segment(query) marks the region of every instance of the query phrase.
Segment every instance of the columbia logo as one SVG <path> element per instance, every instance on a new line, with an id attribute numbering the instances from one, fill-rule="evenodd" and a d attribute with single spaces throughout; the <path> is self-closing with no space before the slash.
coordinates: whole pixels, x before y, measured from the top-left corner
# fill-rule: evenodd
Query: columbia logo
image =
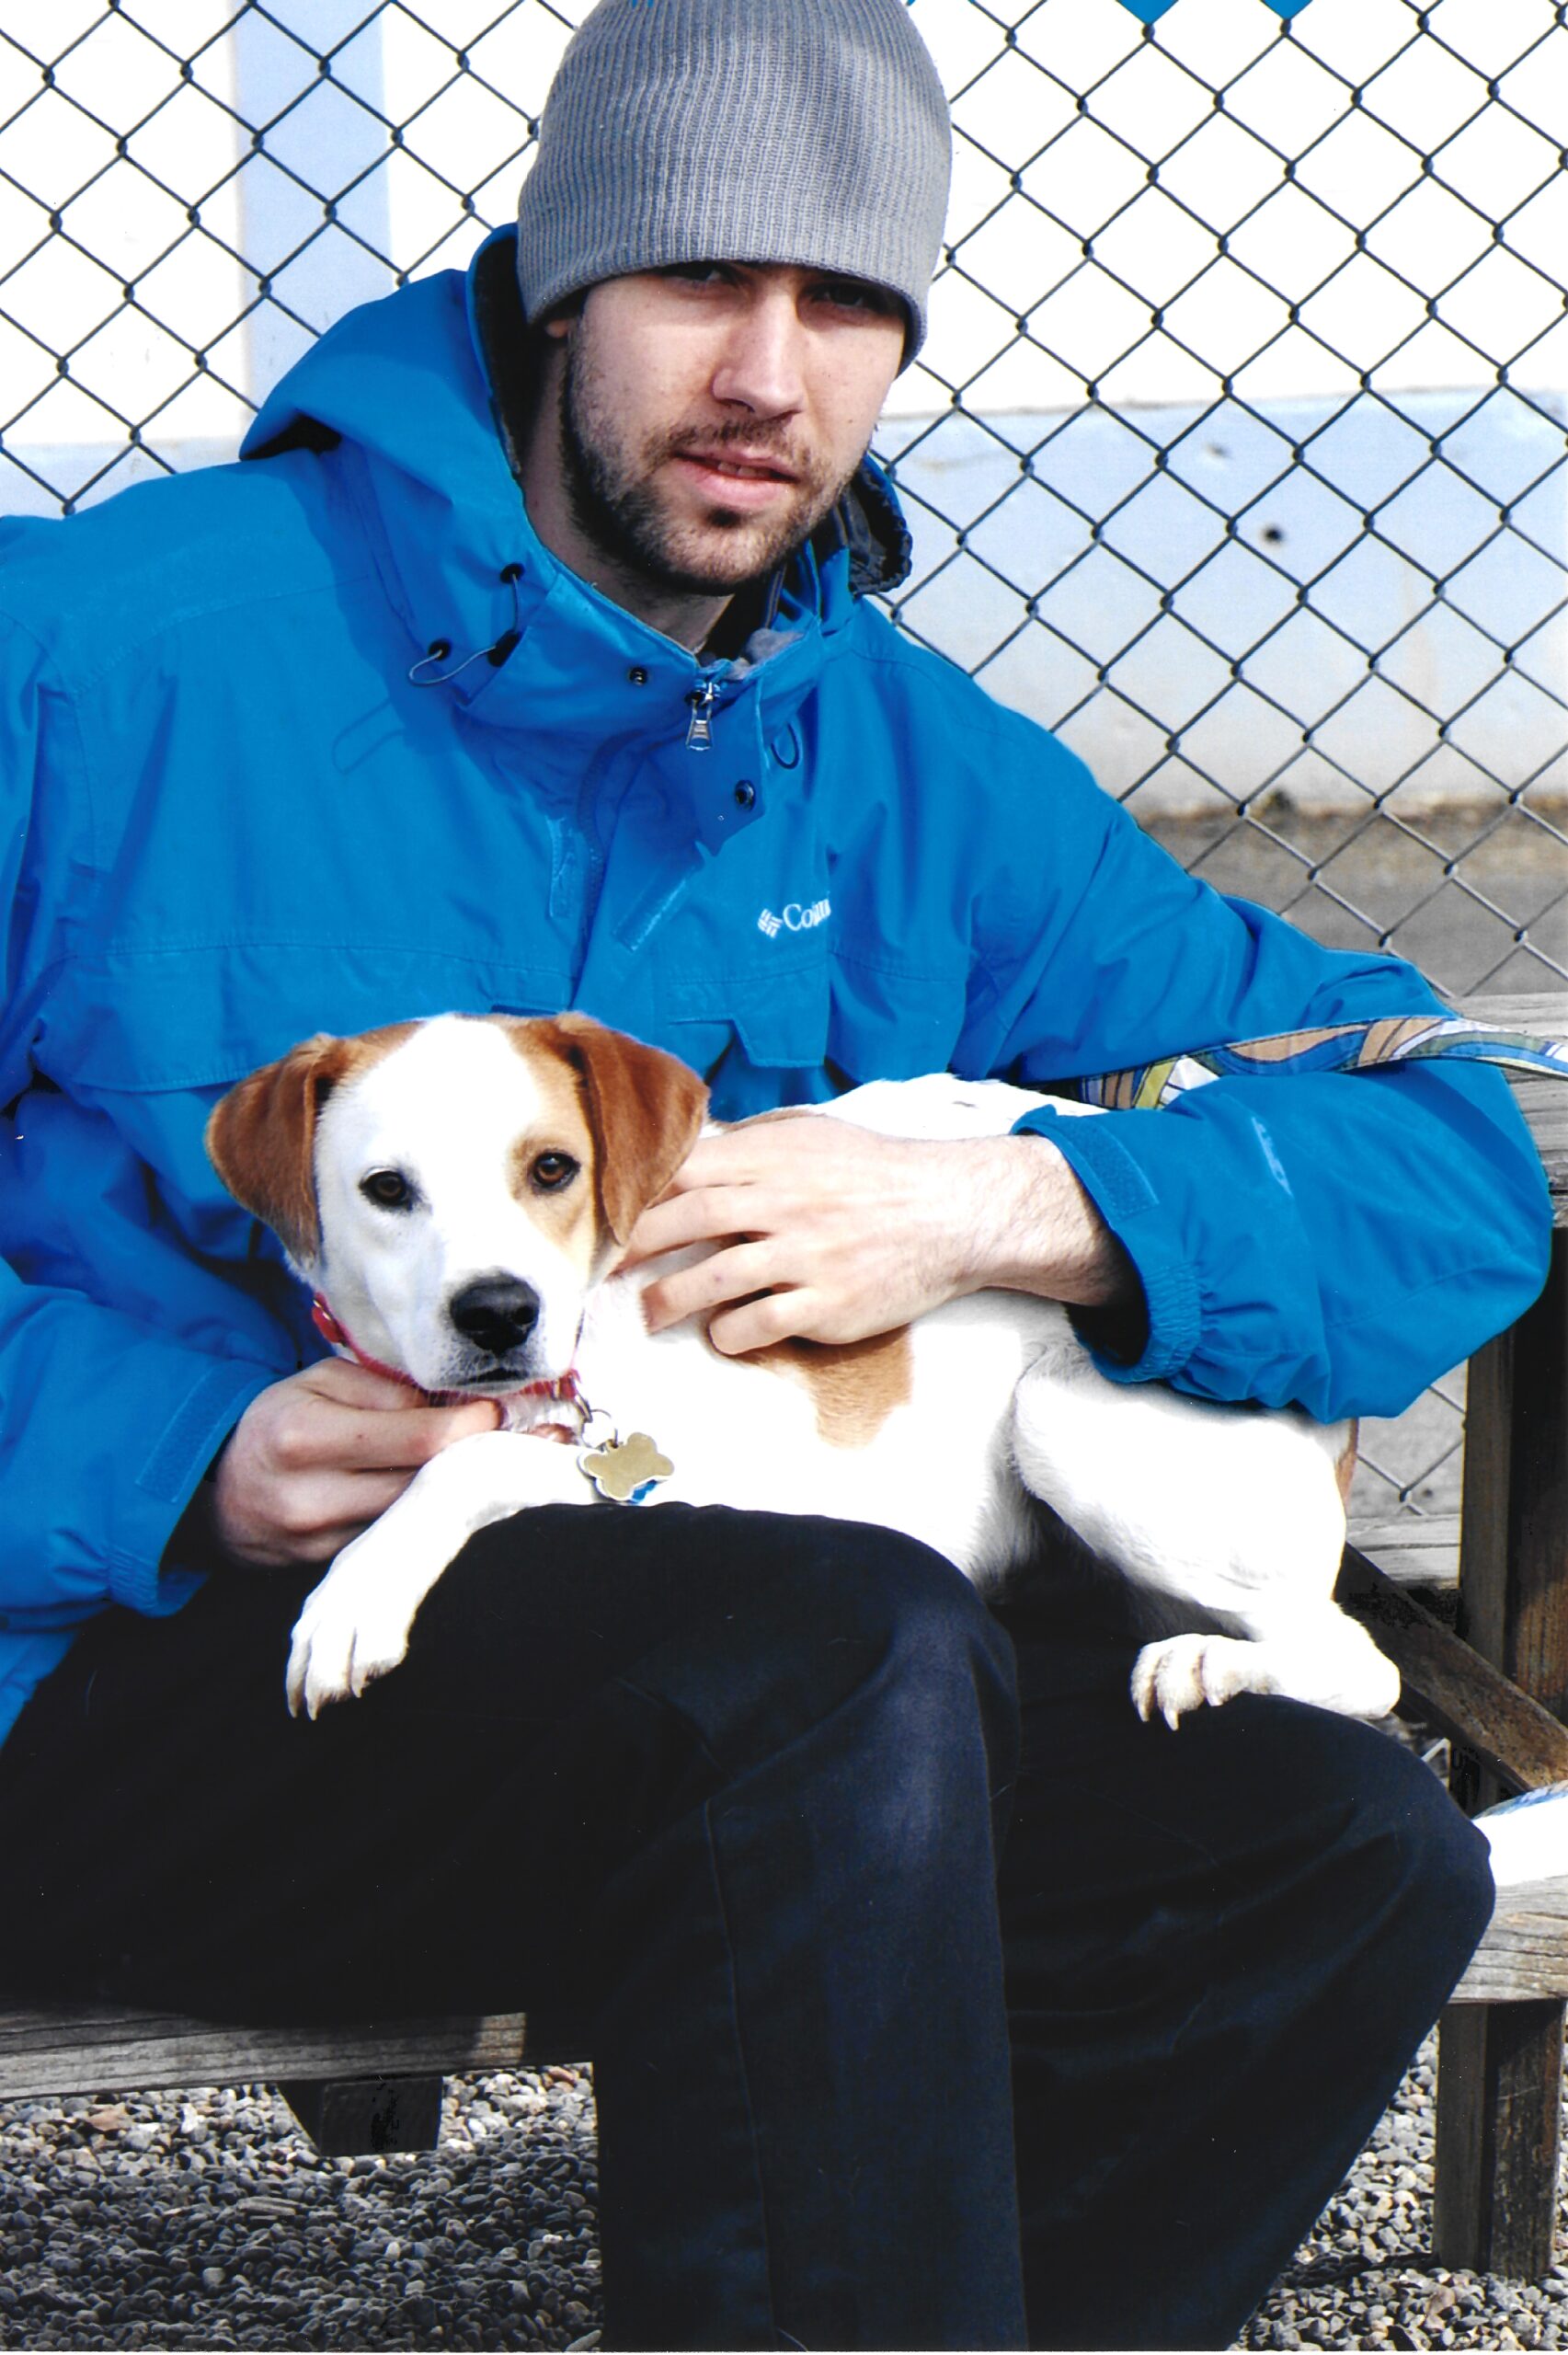
<path id="1" fill-rule="evenodd" d="M 782 929 L 798 933 L 815 928 L 828 918 L 831 912 L 830 900 L 825 897 L 807 908 L 791 902 L 778 915 L 765 907 L 758 916 L 758 928 L 769 938 L 775 937 Z"/>

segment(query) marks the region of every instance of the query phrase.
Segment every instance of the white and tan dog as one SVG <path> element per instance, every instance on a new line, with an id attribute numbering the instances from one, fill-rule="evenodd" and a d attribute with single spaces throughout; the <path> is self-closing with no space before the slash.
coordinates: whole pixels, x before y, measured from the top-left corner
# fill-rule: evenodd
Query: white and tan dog
<path id="1" fill-rule="evenodd" d="M 438 1397 L 503 1399 L 506 1428 L 460 1441 L 429 1462 L 392 1508 L 339 1555 L 301 1614 L 288 1671 L 289 1705 L 314 1714 L 398 1664 L 420 1602 L 473 1532 L 537 1503 L 593 1503 L 620 1485 L 663 1498 L 864 1521 L 907 1532 L 944 1554 L 984 1590 L 1024 1570 L 1039 1545 L 1041 1498 L 1116 1569 L 1179 1607 L 1188 1631 L 1145 1645 L 1133 1673 L 1135 1705 L 1167 1717 L 1246 1691 L 1282 1693 L 1351 1715 L 1384 1715 L 1398 1698 L 1398 1673 L 1331 1599 L 1345 1534 L 1342 1486 L 1355 1450 L 1352 1427 L 1188 1399 L 1159 1384 L 1116 1385 L 1100 1374 L 1059 1304 L 996 1291 L 951 1302 L 898 1333 L 845 1347 L 787 1342 L 744 1359 L 720 1355 L 692 1322 L 650 1336 L 639 1309 L 642 1286 L 675 1261 L 614 1272 L 635 1221 L 678 1169 L 703 1126 L 705 1089 L 678 1061 L 573 1014 L 545 1019 L 452 1017 L 305 1043 L 231 1090 L 211 1116 L 208 1151 L 233 1195 L 277 1232 L 338 1349 Z M 942 1077 L 860 1088 L 823 1110 L 887 1134 L 928 1138 L 1003 1135 L 1036 1099 L 1011 1086 Z M 640 1445 L 596 1447 L 612 1427 Z"/>

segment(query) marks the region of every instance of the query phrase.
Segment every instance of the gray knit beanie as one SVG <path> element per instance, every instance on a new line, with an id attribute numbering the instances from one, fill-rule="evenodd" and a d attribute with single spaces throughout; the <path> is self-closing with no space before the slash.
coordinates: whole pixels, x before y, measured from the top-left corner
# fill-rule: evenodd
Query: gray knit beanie
<path id="1" fill-rule="evenodd" d="M 535 320 L 564 297 L 613 276 L 692 259 L 787 263 L 851 273 L 898 293 L 911 316 L 906 362 L 924 339 L 926 295 L 942 242 L 951 165 L 951 132 L 942 85 L 904 0 L 600 0 L 567 46 L 545 104 L 535 160 L 520 196 L 518 268 L 525 315 Z"/>

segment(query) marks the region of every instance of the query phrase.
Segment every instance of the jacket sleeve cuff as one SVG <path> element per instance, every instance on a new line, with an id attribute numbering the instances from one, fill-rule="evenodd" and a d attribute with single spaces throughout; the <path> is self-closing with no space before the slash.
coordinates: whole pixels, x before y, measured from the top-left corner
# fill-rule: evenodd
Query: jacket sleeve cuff
<path id="1" fill-rule="evenodd" d="M 127 1516 L 109 1557 L 108 1581 L 111 1600 L 145 1615 L 168 1615 L 182 1606 L 203 1582 L 200 1573 L 161 1567 L 167 1544 L 206 1469 L 252 1399 L 280 1378 L 277 1373 L 246 1361 L 223 1360 L 209 1363 L 172 1415 L 126 1494 Z"/>
<path id="2" fill-rule="evenodd" d="M 1106 1225 L 1127 1254 L 1143 1291 L 1149 1325 L 1143 1352 L 1133 1362 L 1115 1357 L 1096 1345 L 1093 1315 L 1073 1320 L 1100 1371 L 1112 1380 L 1131 1384 L 1168 1378 L 1185 1367 L 1196 1349 L 1202 1327 L 1201 1300 L 1196 1275 L 1183 1248 L 1177 1224 L 1162 1206 L 1146 1177 L 1117 1139 L 1114 1120 L 1060 1114 L 1047 1104 L 1022 1117 L 1013 1133 L 1046 1135 L 1070 1166 Z"/>

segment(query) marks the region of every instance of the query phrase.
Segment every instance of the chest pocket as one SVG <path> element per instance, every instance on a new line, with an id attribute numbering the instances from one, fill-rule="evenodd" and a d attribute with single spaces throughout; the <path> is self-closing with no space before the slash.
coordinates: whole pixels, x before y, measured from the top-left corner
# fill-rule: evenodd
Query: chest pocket
<path id="1" fill-rule="evenodd" d="M 327 942 L 318 938 L 235 940 L 160 949 L 112 948 L 64 967 L 37 1019 L 32 1046 L 35 1065 L 64 1097 L 104 1119 L 152 1176 L 153 1186 L 190 1244 L 224 1252 L 233 1247 L 235 1212 L 207 1162 L 202 1140 L 206 1114 L 223 1090 L 317 1031 L 349 1035 L 386 1024 L 450 1011 L 486 1012 L 498 1002 L 528 1003 L 554 987 L 551 976 L 419 948 Z"/>
<path id="2" fill-rule="evenodd" d="M 784 1104 L 819 1100 L 835 1090 L 827 1068 L 830 995 L 830 963 L 824 948 L 811 944 L 809 933 L 800 944 L 776 939 L 777 959 L 763 959 L 749 971 L 715 976 L 670 974 L 658 992 L 660 1042 L 710 1079 L 713 1117 L 731 1120 Z"/>
<path id="3" fill-rule="evenodd" d="M 963 1047 L 967 1005 L 963 973 L 918 971 L 893 960 L 860 959 L 824 949 L 747 973 L 666 993 L 664 1044 L 710 1077 L 714 1117 L 735 1120 L 777 1105 L 824 1100 L 847 1086 L 879 1078 L 904 1079 L 967 1066 Z"/>
<path id="4" fill-rule="evenodd" d="M 956 954 L 946 970 L 921 970 L 891 955 L 857 956 L 841 952 L 834 960 L 827 1052 L 852 1085 L 880 1079 L 907 1079 L 965 1066 L 964 1040 L 968 1016 L 967 972 Z"/>
<path id="5" fill-rule="evenodd" d="M 559 975 L 438 949 L 399 945 L 237 939 L 159 950 L 112 950 L 67 968 L 41 1011 L 34 1050 L 39 1067 L 69 1094 L 87 1097 L 137 1095 L 226 1086 L 317 1031 L 350 1034 L 386 1024 L 448 1012 L 487 1012 L 496 1005 L 557 1007 L 564 1001 Z"/>

